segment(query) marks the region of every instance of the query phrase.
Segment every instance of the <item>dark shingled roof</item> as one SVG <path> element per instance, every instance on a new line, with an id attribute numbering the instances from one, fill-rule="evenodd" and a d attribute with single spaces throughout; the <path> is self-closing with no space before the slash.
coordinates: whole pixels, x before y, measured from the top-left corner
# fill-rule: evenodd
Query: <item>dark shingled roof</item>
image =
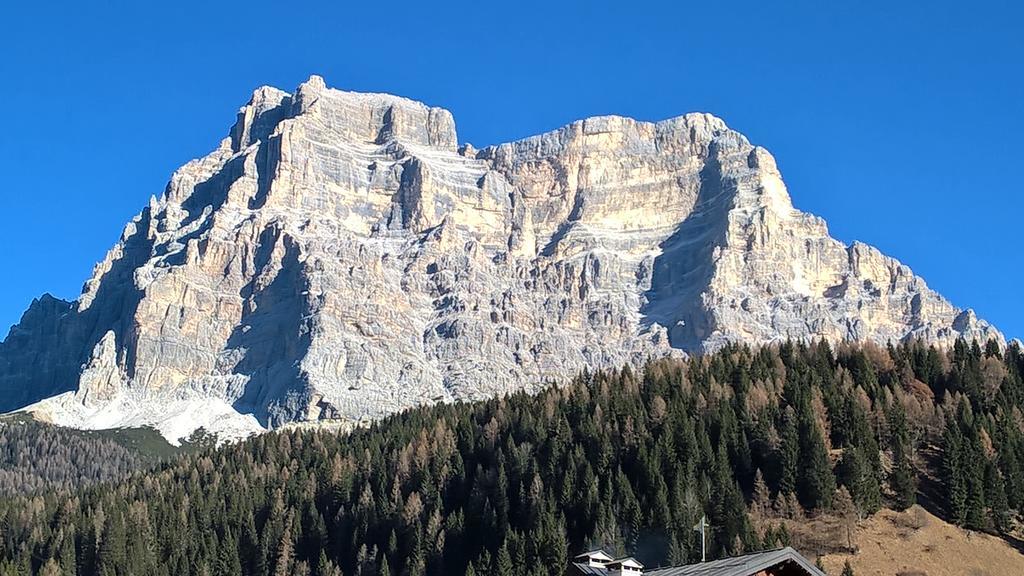
<path id="1" fill-rule="evenodd" d="M 789 563 L 797 566 L 811 576 L 826 576 L 791 547 L 781 549 L 712 561 L 675 567 L 656 568 L 644 571 L 643 576 L 753 576 L 759 571 Z M 573 563 L 574 567 L 584 576 L 609 576 L 609 571 L 602 567 L 590 566 L 585 563 Z"/>
<path id="2" fill-rule="evenodd" d="M 592 566 L 587 563 L 572 563 L 576 570 L 576 574 L 580 574 L 586 576 L 608 576 L 608 570 L 600 566 Z"/>
<path id="3" fill-rule="evenodd" d="M 781 549 L 689 565 L 676 567 L 659 568 L 645 571 L 643 576 L 751 576 L 762 570 L 788 563 L 795 564 L 812 576 L 825 576 L 822 572 L 812 565 L 800 554 L 790 547 Z"/>

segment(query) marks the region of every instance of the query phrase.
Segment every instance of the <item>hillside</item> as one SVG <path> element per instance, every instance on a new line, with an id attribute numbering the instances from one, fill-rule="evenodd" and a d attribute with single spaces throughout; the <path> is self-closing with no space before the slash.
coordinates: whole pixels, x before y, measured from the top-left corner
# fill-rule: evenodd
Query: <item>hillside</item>
<path id="1" fill-rule="evenodd" d="M 540 135 L 479 150 L 460 142 L 450 112 L 400 97 L 333 90 L 315 75 L 292 92 L 259 87 L 214 151 L 181 167 L 128 225 L 72 303 L 45 295 L 34 301 L 0 346 L 0 410 L 25 409 L 48 421 L 79 428 L 153 427 L 175 444 L 198 428 L 231 439 L 298 421 L 363 423 L 412 407 L 442 401 L 471 401 L 569 380 L 581 371 L 641 365 L 646 359 L 714 351 L 732 342 L 756 345 L 791 339 L 885 343 L 914 339 L 949 346 L 957 339 L 1004 342 L 999 330 L 935 292 L 907 266 L 860 241 L 847 245 L 831 237 L 824 220 L 794 207 L 773 156 L 713 115 L 696 112 L 653 123 L 615 116 L 590 117 Z"/>
<path id="2" fill-rule="evenodd" d="M 0 415 L 0 494 L 20 494 L 51 490 L 71 490 L 98 483 L 107 483 L 125 478 L 135 472 L 155 467 L 161 462 L 208 444 L 212 440 L 198 434 L 179 447 L 172 446 L 154 429 L 127 429 L 96 431 L 85 431 L 59 427 L 36 421 L 24 414 Z"/>
<path id="3" fill-rule="evenodd" d="M 855 554 L 828 554 L 822 560 L 829 574 L 840 575 L 844 561 L 849 560 L 857 576 L 999 576 L 1011 574 L 1024 574 L 1024 553 L 1002 538 L 983 533 L 968 531 L 950 524 L 918 507 L 902 513 L 885 510 L 858 524 L 856 539 L 860 550 Z"/>
<path id="4" fill-rule="evenodd" d="M 0 498 L 0 573 L 55 573 L 75 565 L 79 574 L 288 574 L 372 576 L 481 573 L 542 575 L 559 573 L 569 553 L 594 544 L 636 555 L 649 566 L 691 561 L 700 556 L 692 526 L 705 513 L 713 527 L 709 547 L 711 558 L 792 543 L 809 553 L 850 547 L 841 523 L 876 514 L 884 506 L 901 509 L 913 507 L 926 472 L 919 447 L 941 442 L 939 487 L 929 500 L 957 524 L 995 534 L 1012 529 L 1019 516 L 1024 442 L 1019 419 L 1024 401 L 1024 356 L 1016 346 L 1004 352 L 994 342 L 987 346 L 958 344 L 949 352 L 912 343 L 888 348 L 789 344 L 758 349 L 730 345 L 714 354 L 688 359 L 651 361 L 644 369 L 586 373 L 567 385 L 485 401 L 417 408 L 343 435 L 323 429 L 281 431 L 179 457 L 155 471 L 74 492 Z M 883 511 L 866 523 L 865 535 L 889 514 Z M 861 558 L 871 558 L 870 541 L 860 537 Z M 839 531 L 796 529 L 824 523 Z"/>

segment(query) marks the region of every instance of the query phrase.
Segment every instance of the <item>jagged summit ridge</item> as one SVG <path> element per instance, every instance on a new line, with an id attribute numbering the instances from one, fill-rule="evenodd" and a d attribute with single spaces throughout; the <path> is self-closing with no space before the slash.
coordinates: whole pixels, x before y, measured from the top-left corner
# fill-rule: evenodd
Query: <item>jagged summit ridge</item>
<path id="1" fill-rule="evenodd" d="M 332 90 L 315 76 L 290 94 L 270 87 L 258 88 L 217 150 L 176 170 L 162 196 L 142 210 L 86 283 L 77 302 L 37 299 L 0 347 L 0 399 L 7 410 L 29 405 L 43 417 L 82 428 L 154 424 L 173 440 L 201 425 L 228 436 L 302 420 L 360 421 L 421 403 L 487 396 L 567 378 L 581 370 L 718 347 L 729 341 L 766 342 L 784 338 L 887 341 L 915 337 L 946 344 L 959 337 L 1003 340 L 994 328 L 934 293 L 905 266 L 864 244 L 844 245 L 829 236 L 824 220 L 794 209 L 773 158 L 713 115 L 691 114 L 651 124 L 613 115 L 582 120 L 545 134 L 478 150 L 459 144 L 451 113 L 400 97 Z"/>

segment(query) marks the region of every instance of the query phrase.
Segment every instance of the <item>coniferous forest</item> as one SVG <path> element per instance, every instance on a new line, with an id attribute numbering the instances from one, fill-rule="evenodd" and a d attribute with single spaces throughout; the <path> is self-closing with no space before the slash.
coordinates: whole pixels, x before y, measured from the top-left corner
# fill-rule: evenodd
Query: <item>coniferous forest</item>
<path id="1" fill-rule="evenodd" d="M 650 566 L 699 560 L 699 540 L 692 527 L 704 513 L 712 526 L 709 558 L 772 547 L 791 541 L 783 518 L 871 514 L 884 506 L 903 510 L 921 497 L 953 523 L 995 533 L 1013 530 L 1024 501 L 1024 356 L 1019 348 L 965 342 L 945 351 L 912 342 L 888 347 L 790 343 L 758 349 L 736 346 L 689 360 L 656 360 L 641 369 L 590 373 L 536 395 L 520 393 L 501 399 L 419 408 L 346 434 L 324 430 L 291 430 L 262 435 L 234 445 L 187 453 L 126 478 L 77 487 L 58 483 L 43 491 L 31 481 L 21 493 L 0 497 L 0 574 L 159 575 L 184 574 L 237 575 L 386 576 L 436 574 L 560 575 L 569 556 L 593 544 L 632 554 Z"/>
<path id="2" fill-rule="evenodd" d="M 154 460 L 148 455 L 128 448 L 102 435 L 60 428 L 35 422 L 26 417 L 0 421 L 0 494 L 28 493 L 45 489 L 70 489 L 101 482 L 107 482 L 124 478 L 134 471 L 143 468 Z"/>

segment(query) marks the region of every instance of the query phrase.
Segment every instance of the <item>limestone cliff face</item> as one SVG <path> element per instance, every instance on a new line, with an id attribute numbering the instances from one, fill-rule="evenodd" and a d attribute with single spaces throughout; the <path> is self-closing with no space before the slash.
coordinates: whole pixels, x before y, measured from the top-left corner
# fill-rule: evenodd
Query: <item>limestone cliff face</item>
<path id="1" fill-rule="evenodd" d="M 759 343 L 788 338 L 879 341 L 918 337 L 947 345 L 957 338 L 1003 338 L 992 326 L 945 301 L 905 266 L 864 244 L 845 245 L 831 238 L 822 219 L 794 210 L 773 158 L 710 114 L 692 114 L 652 124 L 618 117 L 589 118 L 543 135 L 478 151 L 459 146 L 451 113 L 397 97 L 336 91 L 314 76 L 291 94 L 271 88 L 258 88 L 218 150 L 177 170 L 160 199 L 154 199 L 130 224 L 72 304 L 45 297 L 36 301 L 0 347 L 0 400 L 5 410 L 35 402 L 34 411 L 59 423 L 89 427 L 154 424 L 173 440 L 200 425 L 228 435 L 302 420 L 368 420 L 420 403 L 487 396 L 567 378 L 583 369 L 642 361 L 646 357 L 713 349 L 730 341 Z"/>

